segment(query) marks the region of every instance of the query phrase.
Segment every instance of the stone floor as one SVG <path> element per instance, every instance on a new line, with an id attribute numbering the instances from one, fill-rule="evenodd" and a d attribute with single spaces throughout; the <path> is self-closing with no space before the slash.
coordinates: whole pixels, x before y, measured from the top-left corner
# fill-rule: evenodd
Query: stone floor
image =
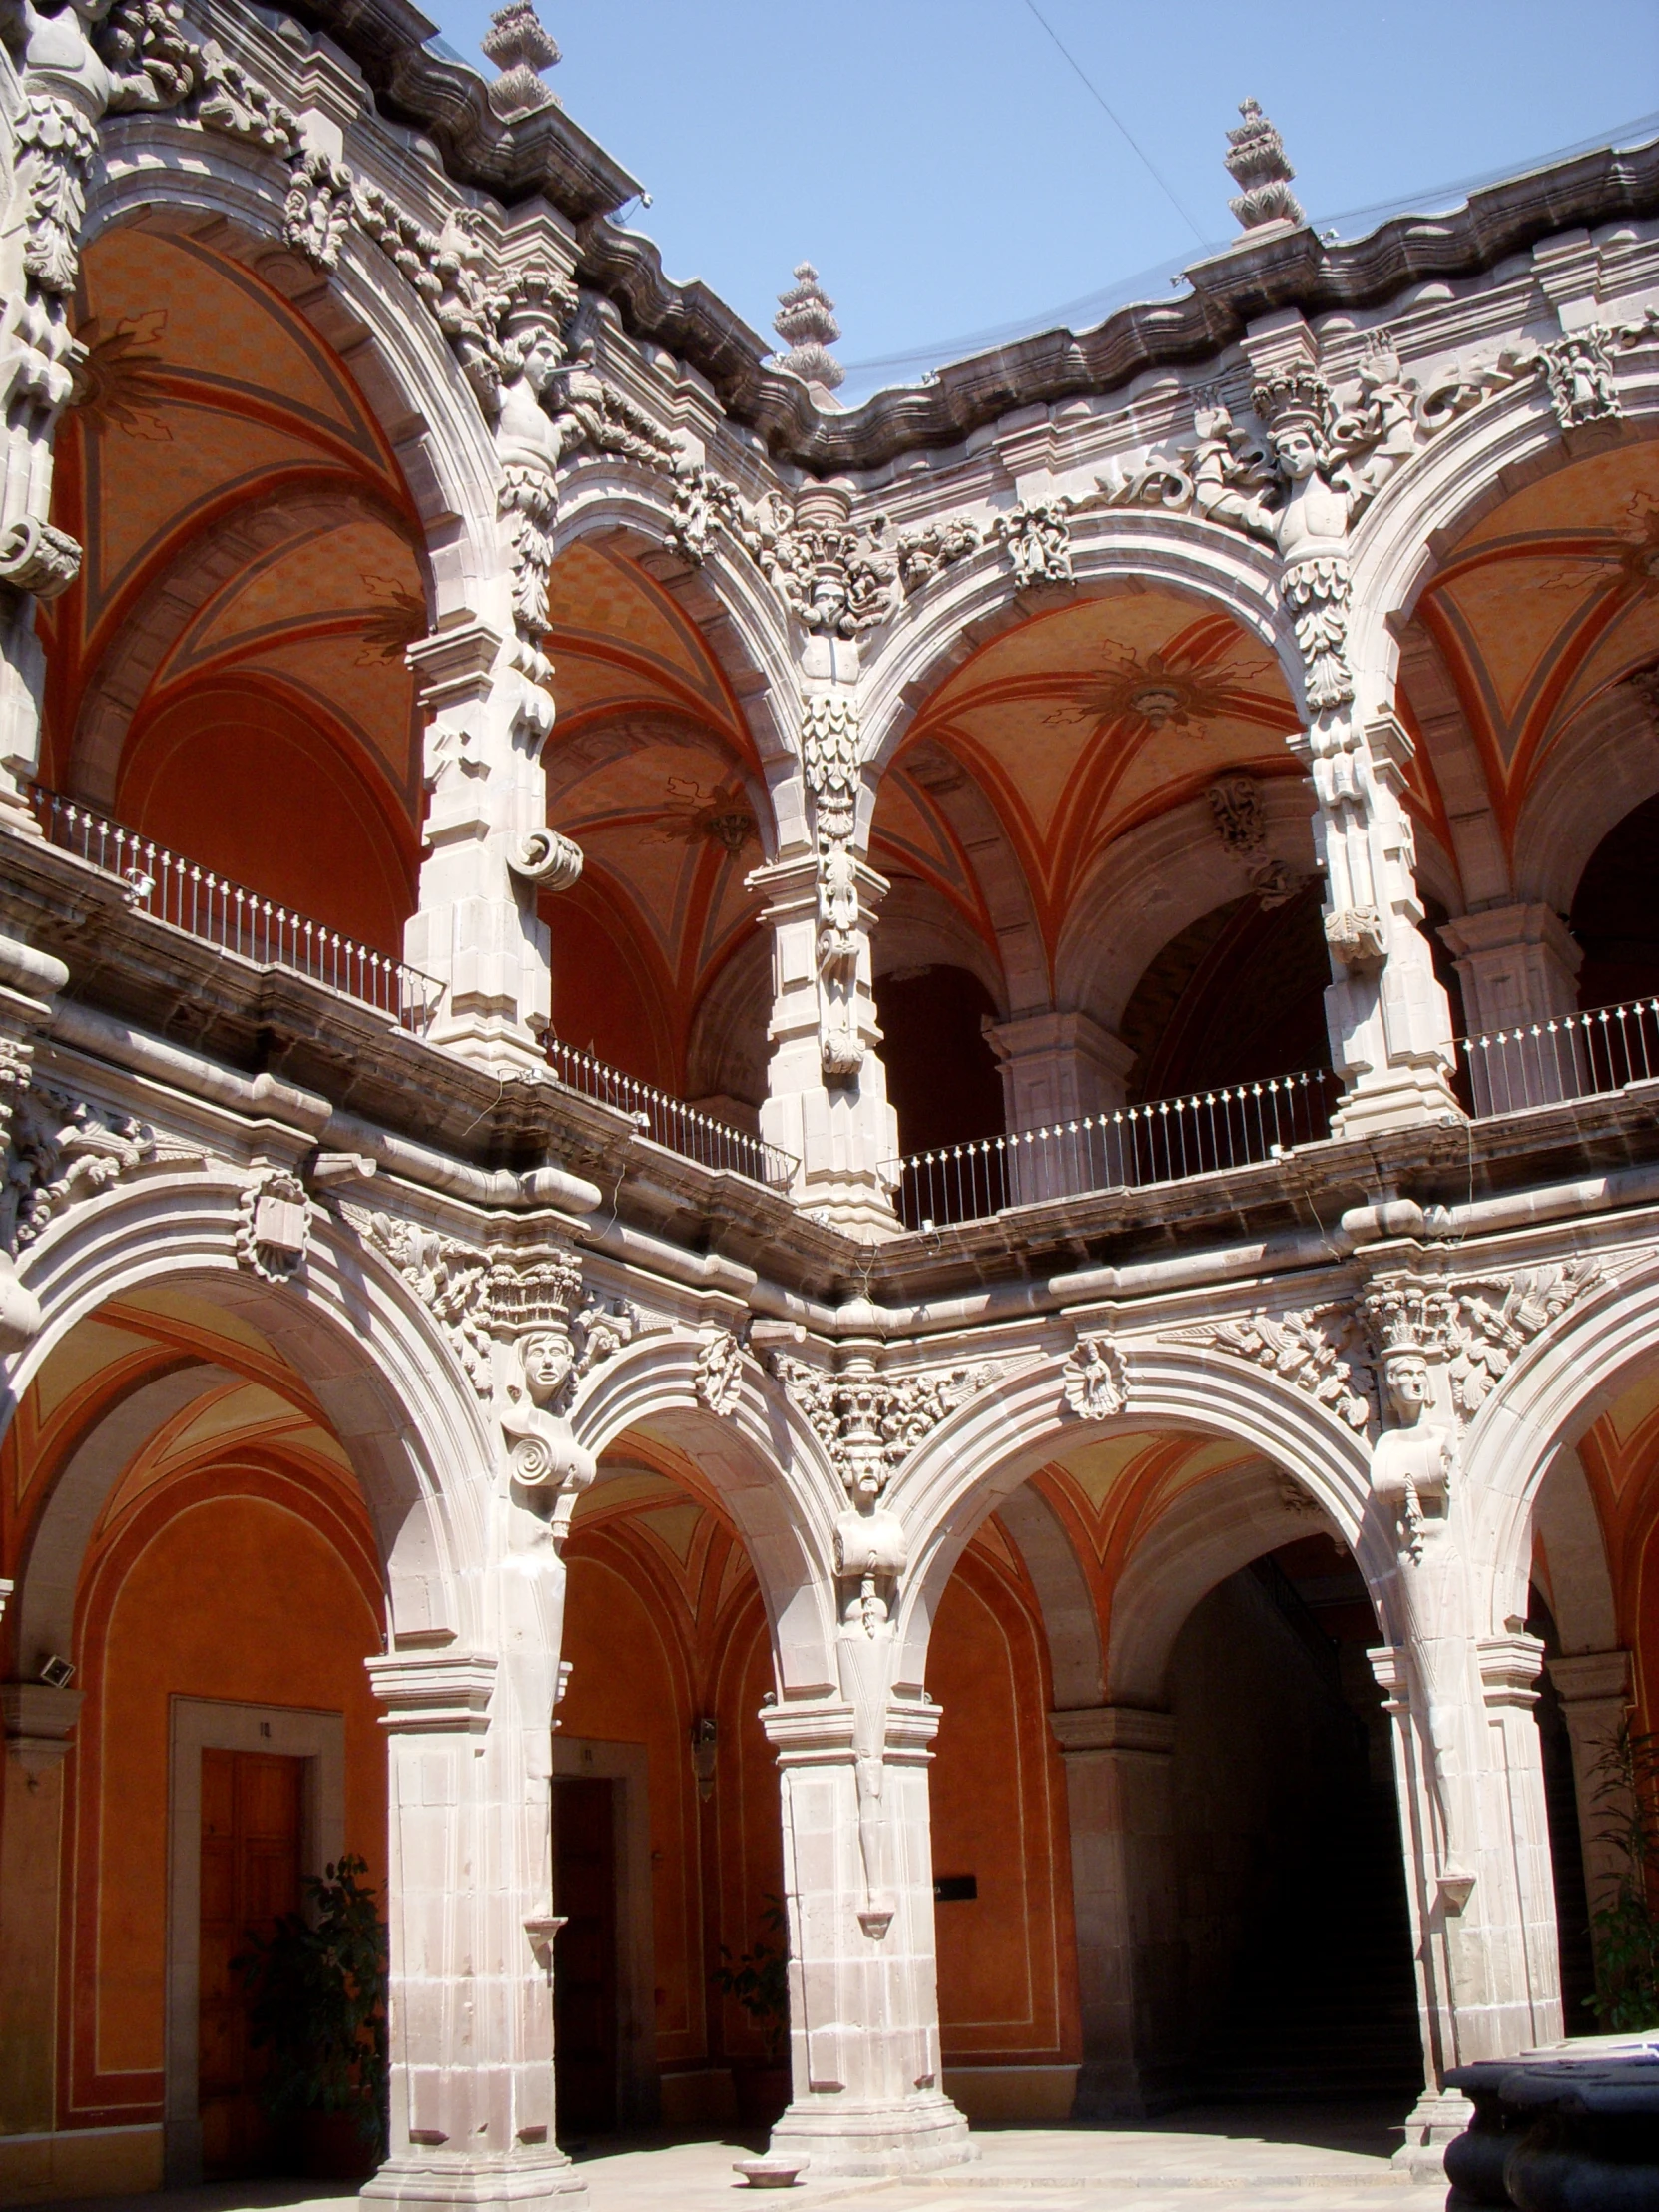
<path id="1" fill-rule="evenodd" d="M 802 2209 L 868 2202 L 871 2212 L 1004 2212 L 1037 2206 L 1048 2212 L 1350 2212 L 1366 2206 L 1441 2212 L 1445 2186 L 1410 2186 L 1387 2160 L 1398 2139 L 1397 2113 L 1348 2108 L 1202 2108 L 1176 2113 L 1159 2125 L 1140 2128 L 976 2129 L 978 2156 L 971 2165 L 931 2179 L 803 2181 L 794 2194 Z M 575 2154 L 590 2189 L 591 2212 L 708 2212 L 734 2202 L 733 2160 L 761 2149 L 760 2139 L 690 2142 L 650 2138 L 598 2139 Z M 352 2212 L 355 2198 L 326 2184 L 259 2183 L 212 2186 L 134 2199 L 83 2200 L 76 2212 Z M 783 2198 L 768 2196 L 756 2202 L 782 2212 Z"/>

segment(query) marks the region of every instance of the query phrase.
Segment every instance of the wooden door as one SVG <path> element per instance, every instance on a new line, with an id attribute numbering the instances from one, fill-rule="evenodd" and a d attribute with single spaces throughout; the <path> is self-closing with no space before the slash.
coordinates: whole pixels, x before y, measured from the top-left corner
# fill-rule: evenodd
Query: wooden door
<path id="1" fill-rule="evenodd" d="M 557 2131 L 562 2141 L 615 2129 L 617 2122 L 618 2045 L 615 1805 L 612 1781 L 580 1778 L 555 1781 L 555 1911 L 567 1919 L 556 1939 L 554 1973 Z"/>
<path id="2" fill-rule="evenodd" d="M 281 2150 L 258 2097 L 264 2054 L 250 2047 L 247 1997 L 240 1977 L 231 1971 L 231 1960 L 247 1949 L 250 1933 L 269 1938 L 278 1915 L 298 1909 L 304 1760 L 294 1757 L 206 1749 L 202 1753 L 202 1799 L 199 2023 L 199 2098 L 205 2179 L 237 2177 L 270 2170 Z"/>

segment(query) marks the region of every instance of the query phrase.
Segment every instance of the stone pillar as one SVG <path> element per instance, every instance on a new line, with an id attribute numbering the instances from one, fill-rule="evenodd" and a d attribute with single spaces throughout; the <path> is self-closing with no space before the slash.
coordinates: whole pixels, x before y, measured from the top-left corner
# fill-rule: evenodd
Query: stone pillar
<path id="1" fill-rule="evenodd" d="M 887 1100 L 873 997 L 869 934 L 886 881 L 858 859 L 848 863 L 856 914 L 842 934 L 852 940 L 842 951 L 846 987 L 837 1010 L 846 1016 L 830 1036 L 821 958 L 823 927 L 820 861 L 810 854 L 754 871 L 748 881 L 768 897 L 763 919 L 773 933 L 773 989 L 768 1096 L 761 1106 L 760 1135 L 801 1162 L 793 1193 L 802 1204 L 859 1235 L 891 1235 L 897 1227 L 884 1171 L 898 1158 L 897 1118 Z M 854 1050 L 831 1051 L 850 1040 Z"/>
<path id="2" fill-rule="evenodd" d="M 0 2134 L 45 2133 L 56 2126 L 57 1991 L 64 1767 L 83 1693 L 42 1683 L 12 1682 L 0 1687 L 6 1741 L 0 1810 Z"/>
<path id="3" fill-rule="evenodd" d="M 1591 1916 L 1616 1900 L 1620 1879 L 1627 1869 L 1623 1854 L 1604 1837 L 1607 1830 L 1617 1826 L 1624 1810 L 1600 1764 L 1614 1745 L 1632 1704 L 1631 1654 L 1623 1648 L 1562 1657 L 1548 1662 L 1549 1676 L 1559 1698 L 1569 1737 L 1588 1906 Z"/>
<path id="4" fill-rule="evenodd" d="M 1430 1673 L 1436 1679 L 1443 1717 L 1451 1669 L 1446 1651 L 1431 1658 L 1404 1647 L 1384 1647 L 1370 1654 L 1391 1721 L 1425 2058 L 1426 2091 L 1411 2115 L 1399 2160 L 1414 2169 L 1437 2170 L 1442 2146 L 1468 2123 L 1467 2099 L 1442 2087 L 1447 2070 L 1480 2059 L 1502 2057 L 1560 2038 L 1563 2023 L 1540 1739 L 1532 1710 L 1543 1645 L 1517 1628 L 1499 1638 L 1470 1642 L 1463 1668 L 1469 1679 L 1462 1733 L 1481 1748 L 1475 1772 L 1455 1778 L 1464 1800 L 1454 1859 L 1446 1849 L 1446 1777 L 1434 1775 L 1430 1718 L 1414 1708 Z"/>
<path id="5" fill-rule="evenodd" d="M 1325 930 L 1337 978 L 1325 994 L 1335 1067 L 1345 1080 L 1345 1093 L 1332 1128 L 1348 1136 L 1462 1115 L 1448 1084 L 1455 1057 L 1449 1003 L 1433 972 L 1414 875 L 1414 837 L 1401 802 L 1413 743 L 1393 716 L 1384 714 L 1362 728 L 1343 715 L 1289 741 L 1310 768 L 1316 794 L 1315 840 L 1327 881 Z"/>
<path id="6" fill-rule="evenodd" d="M 774 2154 L 809 2159 L 813 2176 L 917 2173 L 960 2163 L 971 2156 L 965 2120 L 941 2090 L 927 1767 L 940 1713 L 933 1704 L 892 1697 L 886 1706 L 882 1790 L 886 1880 L 875 1912 L 866 1882 L 853 1706 L 836 1700 L 769 1707 L 762 1718 L 780 1761 L 789 1943 L 793 2101 L 772 2135 Z"/>
<path id="7" fill-rule="evenodd" d="M 425 773 L 428 796 L 418 909 L 406 927 L 404 953 L 409 963 L 444 987 L 430 1038 L 485 1064 L 504 1069 L 543 1064 L 542 1039 L 550 1017 L 550 939 L 535 909 L 538 886 L 572 883 L 580 872 L 580 851 L 545 828 L 546 798 L 540 747 L 552 720 L 552 700 L 515 667 L 512 647 L 485 622 L 469 621 L 434 633 L 407 652 L 426 716 Z"/>
<path id="8" fill-rule="evenodd" d="M 1073 2117 L 1090 2120 L 1143 2117 L 1157 2108 L 1177 2051 L 1173 2038 L 1181 1985 L 1171 1770 L 1175 1723 L 1168 1713 L 1109 1706 L 1052 1712 L 1049 1718 L 1065 1760 L 1083 2046 Z"/>
<path id="9" fill-rule="evenodd" d="M 492 1657 L 416 1648 L 368 1661 L 371 1682 L 388 1709 L 391 2127 L 390 2156 L 362 2193 L 364 2201 L 434 2208 L 499 2207 L 554 2198 L 577 2204 L 587 2192 L 555 2141 L 553 2061 L 550 1812 L 551 1718 L 517 1712 L 512 1669 Z"/>
<path id="10" fill-rule="evenodd" d="M 1576 977 L 1584 955 L 1557 912 L 1543 904 L 1517 904 L 1470 913 L 1444 925 L 1439 934 L 1455 957 L 1470 1038 L 1533 1028 L 1572 1014 L 1577 1010 Z M 1582 1039 L 1573 1031 L 1554 1031 L 1537 1041 L 1525 1035 L 1489 1045 L 1469 1057 L 1474 1112 L 1478 1115 L 1506 1112 L 1578 1094 L 1589 1066 Z"/>
<path id="11" fill-rule="evenodd" d="M 986 1026 L 986 1034 L 1000 1063 L 1008 1132 L 1057 1128 L 1123 1109 L 1135 1056 L 1130 1048 L 1081 1012 L 1046 1012 Z M 1009 1202 L 1028 1203 L 1087 1189 L 1098 1176 L 1101 1153 L 1081 1139 L 1069 1144 L 1064 1136 L 1039 1146 L 1017 1148 L 1009 1154 Z"/>

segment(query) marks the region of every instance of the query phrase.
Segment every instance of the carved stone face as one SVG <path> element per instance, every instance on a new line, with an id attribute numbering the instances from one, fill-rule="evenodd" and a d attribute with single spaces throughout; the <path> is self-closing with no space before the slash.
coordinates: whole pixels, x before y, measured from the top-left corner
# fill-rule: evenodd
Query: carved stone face
<path id="1" fill-rule="evenodd" d="M 545 1404 L 563 1385 L 571 1371 L 574 1360 L 568 1340 L 558 1332 L 542 1331 L 529 1336 L 523 1344 L 521 1354 L 526 1385 L 537 1404 Z"/>
<path id="2" fill-rule="evenodd" d="M 1276 456 L 1285 475 L 1293 481 L 1305 480 L 1316 472 L 1319 464 L 1319 450 L 1311 434 L 1306 428 L 1292 427 L 1275 436 L 1273 443 Z"/>
<path id="3" fill-rule="evenodd" d="M 1387 1388 L 1393 1405 L 1403 1422 L 1414 1420 L 1430 1400 L 1430 1382 L 1427 1364 L 1419 1355 L 1409 1355 L 1388 1361 L 1385 1372 Z"/>

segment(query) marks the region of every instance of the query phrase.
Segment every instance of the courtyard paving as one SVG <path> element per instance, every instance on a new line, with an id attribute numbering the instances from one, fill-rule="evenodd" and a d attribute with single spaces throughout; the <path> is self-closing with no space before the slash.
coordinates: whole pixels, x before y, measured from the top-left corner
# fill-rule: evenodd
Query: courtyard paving
<path id="1" fill-rule="evenodd" d="M 802 2211 L 867 2202 L 873 2212 L 1357 2212 L 1357 2208 L 1385 2206 L 1403 2212 L 1441 2212 L 1445 2185 L 1412 2185 L 1388 2160 L 1399 2138 L 1394 2113 L 1349 2108 L 1201 2108 L 1179 2112 L 1157 2126 L 975 2130 L 978 2158 L 964 2168 L 930 2178 L 815 2181 L 810 2170 L 793 2194 Z M 760 2138 L 692 2142 L 654 2137 L 600 2139 L 575 2151 L 594 2212 L 711 2212 L 740 2202 L 733 2162 L 762 2148 Z M 355 2197 L 333 2185 L 273 2182 L 172 2191 L 144 2199 L 81 2200 L 74 2212 L 132 2212 L 136 2201 L 155 2212 L 353 2212 Z M 782 2212 L 784 2195 L 755 2199 Z"/>

